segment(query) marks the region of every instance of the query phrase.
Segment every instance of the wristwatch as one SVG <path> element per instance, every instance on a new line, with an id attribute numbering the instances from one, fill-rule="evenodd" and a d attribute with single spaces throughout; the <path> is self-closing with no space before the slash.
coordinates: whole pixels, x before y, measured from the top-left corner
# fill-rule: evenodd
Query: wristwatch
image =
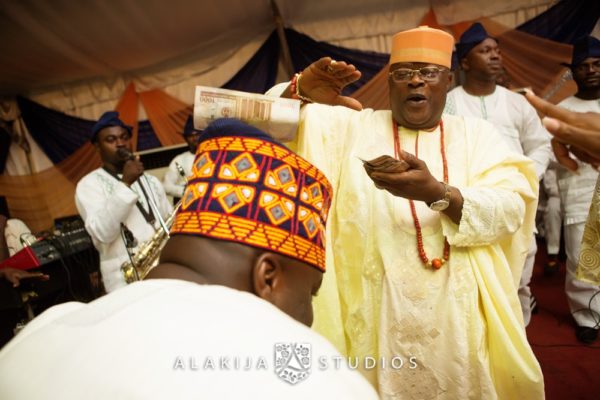
<path id="1" fill-rule="evenodd" d="M 439 182 L 443 184 L 445 188 L 445 192 L 443 198 L 439 200 L 433 202 L 428 205 L 431 210 L 436 211 L 442 211 L 448 208 L 450 204 L 451 194 L 450 187 L 447 183 L 443 182 Z"/>

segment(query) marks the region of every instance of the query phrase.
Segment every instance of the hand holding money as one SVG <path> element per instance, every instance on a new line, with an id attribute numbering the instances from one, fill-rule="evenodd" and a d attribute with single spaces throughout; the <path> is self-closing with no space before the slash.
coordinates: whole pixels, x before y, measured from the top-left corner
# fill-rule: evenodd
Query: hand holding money
<path id="1" fill-rule="evenodd" d="M 443 197 L 446 188 L 435 178 L 431 174 L 425 162 L 417 158 L 413 155 L 402 150 L 400 160 L 387 155 L 381 156 L 369 161 L 363 161 L 364 167 L 368 175 L 378 189 L 385 190 L 395 196 L 430 203 Z"/>
<path id="2" fill-rule="evenodd" d="M 388 155 L 384 155 L 369 161 L 361 160 L 365 169 L 370 176 L 372 172 L 395 173 L 399 173 L 404 172 L 410 168 L 408 164 L 403 160 L 399 160 Z"/>

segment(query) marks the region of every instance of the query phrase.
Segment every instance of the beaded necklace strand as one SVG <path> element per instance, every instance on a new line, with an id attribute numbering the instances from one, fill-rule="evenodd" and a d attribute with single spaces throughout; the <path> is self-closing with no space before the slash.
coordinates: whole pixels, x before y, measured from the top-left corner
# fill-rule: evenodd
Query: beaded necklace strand
<path id="1" fill-rule="evenodd" d="M 421 260 L 426 267 L 431 267 L 437 270 L 441 268 L 449 258 L 450 252 L 450 247 L 446 238 L 444 238 L 444 249 L 442 258 L 435 258 L 430 261 L 426 254 L 423 243 L 422 231 L 413 200 L 409 199 L 410 208 L 416 232 L 417 242 L 417 249 Z M 443 165 L 443 175 L 444 183 L 448 184 L 448 169 L 444 143 L 444 128 L 443 121 L 440 119 L 440 148 Z M 401 150 L 399 136 L 398 124 L 393 120 L 394 136 L 394 147 L 396 159 L 401 160 Z M 417 130 L 417 137 L 415 143 L 415 157 L 418 157 L 418 144 L 419 134 Z"/>

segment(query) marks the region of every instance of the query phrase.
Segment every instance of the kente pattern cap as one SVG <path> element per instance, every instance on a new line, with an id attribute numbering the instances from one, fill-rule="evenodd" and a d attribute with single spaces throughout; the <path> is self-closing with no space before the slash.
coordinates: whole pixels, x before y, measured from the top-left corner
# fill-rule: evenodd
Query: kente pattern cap
<path id="1" fill-rule="evenodd" d="M 588 36 L 578 40 L 573 47 L 572 58 L 571 65 L 566 64 L 571 67 L 574 67 L 582 63 L 586 59 L 590 57 L 600 57 L 600 41 L 592 36 Z"/>
<path id="2" fill-rule="evenodd" d="M 109 111 L 104 113 L 92 128 L 92 136 L 91 141 L 95 142 L 98 132 L 107 127 L 114 126 L 118 126 L 122 127 L 131 133 L 132 131 L 132 127 L 124 123 L 119 117 L 119 112 L 115 111 Z"/>
<path id="3" fill-rule="evenodd" d="M 197 149 L 192 171 L 171 231 L 172 234 L 183 234 L 196 235 L 239 243 L 276 252 L 300 260 L 325 272 L 325 227 L 332 194 L 332 187 L 323 173 L 310 163 L 275 141 L 272 137 L 256 128 L 234 119 L 220 119 L 211 123 L 204 131 Z"/>
<path id="4" fill-rule="evenodd" d="M 487 38 L 491 38 L 497 41 L 497 39 L 489 35 L 485 29 L 482 24 L 477 22 L 471 25 L 461 36 L 459 41 L 456 45 L 457 58 L 459 62 L 476 46 Z"/>
<path id="5" fill-rule="evenodd" d="M 430 28 L 426 26 L 420 26 L 420 27 L 395 34 L 392 39 L 392 46 L 390 58 L 390 64 L 405 62 L 416 62 L 429 63 L 444 66 L 450 69 L 451 65 L 451 57 L 454 44 L 454 39 L 451 35 L 441 30 Z"/>

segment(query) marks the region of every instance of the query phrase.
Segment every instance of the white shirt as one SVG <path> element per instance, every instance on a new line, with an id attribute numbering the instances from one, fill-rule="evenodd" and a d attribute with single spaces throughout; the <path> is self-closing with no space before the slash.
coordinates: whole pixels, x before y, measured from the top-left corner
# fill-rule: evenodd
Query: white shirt
<path id="1" fill-rule="evenodd" d="M 271 304 L 251 294 L 221 286 L 203 285 L 177 280 L 150 280 L 135 283 L 87 304 L 71 302 L 53 307 L 29 323 L 0 353 L 0 398 L 5 399 L 252 399 L 377 399 L 374 390 L 358 372 L 352 370 L 343 363 L 336 369 L 331 359 L 340 356 L 330 343 L 312 330 L 289 317 Z M 307 360 L 310 372 L 303 381 L 291 385 L 276 374 L 276 357 L 282 355 L 282 344 L 305 345 L 298 358 L 292 357 L 281 365 L 282 371 L 290 371 L 296 360 Z"/>
<path id="2" fill-rule="evenodd" d="M 166 194 L 175 197 L 182 197 L 186 184 L 186 179 L 184 178 L 191 175 L 192 168 L 195 156 L 192 152 L 187 151 L 176 156 L 171 162 L 163 179 L 163 184 Z M 177 167 L 177 163 L 180 165 L 185 173 L 185 177 L 182 177 Z"/>
<path id="3" fill-rule="evenodd" d="M 164 220 L 173 210 L 158 179 L 150 175 L 144 175 L 129 187 L 122 182 L 116 179 L 103 169 L 99 168 L 89 173 L 78 182 L 75 195 L 76 206 L 85 224 L 86 229 L 100 255 L 100 267 L 105 288 L 109 292 L 126 285 L 123 275 L 120 269 L 122 264 L 130 259 L 122 233 L 121 222 L 130 230 L 137 241 L 138 246 L 152 237 L 159 224 L 158 219 L 153 226 L 146 221 L 136 205 L 138 200 L 145 210 L 149 210 L 150 206 L 144 195 L 140 186 L 140 180 L 144 185 L 147 193 L 157 206 Z"/>
<path id="4" fill-rule="evenodd" d="M 480 118 L 490 121 L 502 135 L 510 149 L 533 159 L 538 180 L 542 178 L 552 156 L 550 141 L 551 137 L 542 124 L 535 110 L 522 95 L 513 92 L 501 86 L 496 85 L 495 92 L 487 96 L 475 96 L 468 94 L 461 85 L 453 89 L 448 94 L 444 112 L 448 114 Z"/>
<path id="5" fill-rule="evenodd" d="M 35 236 L 31 232 L 24 222 L 18 219 L 11 218 L 7 220 L 4 234 L 10 257 L 12 256 L 17 252 L 21 250 L 24 246 L 23 244 L 27 242 L 32 243 L 37 240 Z"/>
<path id="6" fill-rule="evenodd" d="M 598 171 L 594 169 L 591 165 L 578 160 L 574 157 L 578 165 L 578 169 L 575 174 L 564 167 L 559 165 L 557 172 L 559 190 L 564 213 L 564 225 L 578 224 L 582 224 L 586 221 L 596 182 L 598 178 Z M 573 111 L 580 112 L 593 112 L 600 113 L 600 99 L 592 100 L 583 100 L 572 96 L 557 104 L 560 106 Z"/>

